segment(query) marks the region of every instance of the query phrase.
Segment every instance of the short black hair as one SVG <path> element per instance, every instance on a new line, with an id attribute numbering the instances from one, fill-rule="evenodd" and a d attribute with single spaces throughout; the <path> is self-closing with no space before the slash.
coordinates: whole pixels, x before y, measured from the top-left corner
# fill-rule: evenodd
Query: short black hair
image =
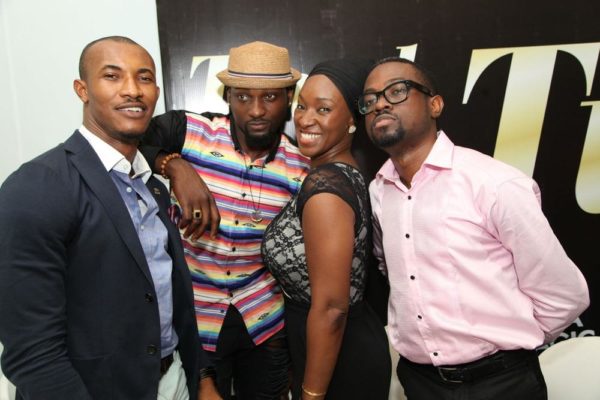
<path id="1" fill-rule="evenodd" d="M 80 79 L 85 79 L 87 72 L 85 65 L 85 60 L 89 51 L 89 49 L 99 42 L 107 41 L 111 41 L 121 43 L 125 43 L 141 47 L 138 43 L 127 37 L 121 36 L 107 36 L 95 40 L 87 44 L 82 51 L 79 61 L 79 75 Z"/>
<path id="2" fill-rule="evenodd" d="M 434 95 L 438 95 L 438 89 L 436 81 L 432 73 L 417 62 L 404 58 L 396 56 L 392 56 L 390 57 L 386 57 L 379 60 L 373 65 L 369 73 L 373 71 L 377 66 L 387 63 L 394 62 L 408 64 L 414 67 L 418 72 L 423 80 L 422 84 L 423 84 L 431 90 Z"/>

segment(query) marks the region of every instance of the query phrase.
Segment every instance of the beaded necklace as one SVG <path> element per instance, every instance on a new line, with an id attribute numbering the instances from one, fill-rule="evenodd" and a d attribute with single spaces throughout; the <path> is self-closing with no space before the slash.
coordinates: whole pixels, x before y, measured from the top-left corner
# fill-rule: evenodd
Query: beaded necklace
<path id="1" fill-rule="evenodd" d="M 245 168 L 245 178 L 248 184 L 249 192 L 251 199 L 252 212 L 250 219 L 255 223 L 260 223 L 263 219 L 262 214 L 260 210 L 260 205 L 262 190 L 263 178 L 264 170 L 265 166 L 259 166 L 247 165 L 246 158 L 245 154 L 242 154 L 243 159 Z M 255 201 L 255 197 L 252 188 L 252 184 L 250 178 L 250 170 L 254 167 L 261 168 L 260 181 L 258 197 L 258 201 Z"/>

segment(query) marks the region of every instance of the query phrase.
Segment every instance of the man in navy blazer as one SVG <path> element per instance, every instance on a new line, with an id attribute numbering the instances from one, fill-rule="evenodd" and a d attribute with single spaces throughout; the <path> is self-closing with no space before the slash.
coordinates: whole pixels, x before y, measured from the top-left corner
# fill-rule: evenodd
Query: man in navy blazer
<path id="1" fill-rule="evenodd" d="M 83 125 L 63 144 L 24 164 L 5 181 L 0 190 L 0 340 L 3 344 L 2 369 L 17 388 L 17 399 L 158 399 L 218 399 L 208 360 L 201 347 L 197 336 L 190 275 L 185 264 L 178 231 L 166 215 L 170 193 L 153 177 L 146 162 L 137 150 L 137 145 L 151 118 L 159 95 L 153 60 L 146 50 L 128 38 L 108 37 L 92 42 L 84 49 L 80 61 L 80 79 L 75 80 L 74 89 L 84 105 Z"/>

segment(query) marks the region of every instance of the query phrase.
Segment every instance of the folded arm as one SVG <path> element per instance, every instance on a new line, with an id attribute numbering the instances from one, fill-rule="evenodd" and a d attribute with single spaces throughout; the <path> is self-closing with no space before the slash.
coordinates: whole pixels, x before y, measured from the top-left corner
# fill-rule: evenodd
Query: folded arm
<path id="1" fill-rule="evenodd" d="M 144 136 L 140 149 L 152 167 L 155 173 L 164 174 L 170 181 L 170 185 L 180 205 L 182 213 L 181 218 L 178 224 L 179 228 L 184 229 L 184 237 L 189 237 L 193 240 L 197 240 L 210 225 L 210 236 L 216 236 L 220 220 L 220 216 L 214 199 L 205 183 L 191 164 L 181 158 L 173 158 L 165 162 L 166 157 L 173 153 L 181 153 L 185 140 L 187 125 L 187 119 L 184 111 L 171 111 L 165 114 L 153 118 Z M 194 218 L 194 210 L 201 210 L 201 218 Z"/>
<path id="2" fill-rule="evenodd" d="M 532 299 L 534 316 L 545 335 L 545 343 L 552 341 L 589 306 L 589 293 L 585 279 L 580 271 L 567 255 L 542 212 L 540 205 L 539 189 L 535 183 L 528 178 L 510 180 L 499 187 L 497 200 L 492 208 L 491 217 L 497 229 L 499 238 L 505 247 L 512 253 L 520 289 Z"/>

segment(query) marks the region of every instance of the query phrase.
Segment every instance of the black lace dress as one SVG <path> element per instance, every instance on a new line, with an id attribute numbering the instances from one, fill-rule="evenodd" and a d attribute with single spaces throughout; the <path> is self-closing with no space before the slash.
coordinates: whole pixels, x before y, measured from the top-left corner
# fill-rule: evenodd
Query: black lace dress
<path id="1" fill-rule="evenodd" d="M 331 400 L 380 400 L 388 399 L 391 369 L 391 364 L 387 339 L 383 326 L 367 303 L 363 301 L 366 281 L 366 262 L 368 254 L 372 249 L 370 239 L 371 221 L 367 187 L 361 173 L 352 166 L 341 163 L 330 163 L 313 169 L 306 178 L 299 193 L 286 205 L 265 231 L 262 246 L 263 261 L 282 287 L 286 303 L 285 307 L 286 327 L 292 361 L 293 377 L 293 399 L 299 399 L 305 366 L 306 354 L 306 323 L 311 297 L 301 223 L 303 207 L 311 196 L 324 192 L 335 194 L 350 205 L 355 214 L 355 238 L 350 280 L 350 308 L 343 340 L 333 376 L 328 389 L 326 399 Z"/>

